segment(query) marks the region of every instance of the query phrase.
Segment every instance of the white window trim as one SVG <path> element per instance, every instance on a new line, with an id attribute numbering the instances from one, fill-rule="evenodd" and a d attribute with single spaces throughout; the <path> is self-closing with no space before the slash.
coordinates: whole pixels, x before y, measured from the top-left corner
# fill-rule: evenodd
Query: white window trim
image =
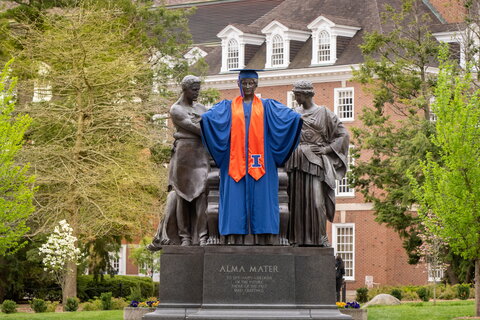
<path id="1" fill-rule="evenodd" d="M 318 66 L 331 65 L 335 63 L 337 59 L 336 54 L 336 50 L 337 44 L 336 37 L 329 28 L 322 28 L 315 31 L 312 36 L 312 55 L 311 66 Z M 318 57 L 319 37 L 321 32 L 327 32 L 330 37 L 330 59 L 325 61 L 319 61 Z"/>
<path id="2" fill-rule="evenodd" d="M 440 276 L 436 279 L 435 278 L 433 275 L 434 269 L 433 271 L 431 263 L 427 263 L 427 270 L 428 278 L 428 282 L 440 282 L 444 276 L 444 271 L 445 271 L 441 266 L 437 266 L 437 270 L 436 272 L 438 272 Z"/>
<path id="3" fill-rule="evenodd" d="M 314 20 L 306 27 L 312 31 L 312 53 L 311 66 L 320 66 L 331 65 L 335 63 L 337 59 L 337 36 L 349 37 L 352 38 L 360 28 L 358 27 L 342 25 L 338 25 L 323 16 L 319 16 Z M 323 31 L 329 32 L 330 38 L 330 61 L 318 61 L 318 54 L 319 34 Z"/>
<path id="4" fill-rule="evenodd" d="M 352 191 L 348 192 L 341 192 L 341 193 L 338 191 L 339 187 L 339 180 L 336 180 L 336 184 L 335 195 L 337 197 L 355 197 L 355 189 L 353 188 L 348 188 Z M 347 159 L 349 168 L 348 166 L 346 174 L 347 175 L 350 170 L 350 166 L 353 166 L 354 164 L 354 159 L 355 158 L 351 157 L 351 151 L 350 151 L 353 147 L 353 145 L 349 145 Z"/>
<path id="5" fill-rule="evenodd" d="M 127 250 L 127 246 L 126 244 L 122 244 L 118 253 L 112 253 L 110 254 L 111 258 L 116 258 L 118 255 L 118 264 L 119 266 L 117 275 L 126 275 L 126 264 Z M 111 261 L 112 265 L 113 268 L 113 261 Z"/>
<path id="6" fill-rule="evenodd" d="M 239 29 L 231 25 L 230 24 L 216 35 L 222 40 L 222 60 L 221 73 L 231 72 L 227 65 L 228 47 L 228 43 L 231 39 L 235 39 L 239 46 L 239 55 L 238 57 L 239 61 L 238 68 L 240 69 L 245 68 L 245 45 L 249 44 L 254 45 L 261 45 L 265 41 L 265 37 L 260 35 L 254 34 L 245 33 Z"/>
<path id="7" fill-rule="evenodd" d="M 286 35 L 282 32 L 278 32 L 268 35 L 267 36 L 266 44 L 267 44 L 266 62 L 265 69 L 280 69 L 288 67 L 289 63 L 290 63 L 289 59 L 290 53 L 290 41 L 288 41 Z M 280 36 L 283 41 L 283 63 L 281 64 L 273 65 L 272 56 L 273 58 L 273 38 L 276 36 Z"/>
<path id="8" fill-rule="evenodd" d="M 355 120 L 355 92 L 354 87 L 344 87 L 340 88 L 334 88 L 334 112 L 342 122 L 351 122 Z M 339 112 L 339 100 L 339 92 L 341 92 L 342 91 L 351 91 L 352 93 L 352 117 L 348 118 L 344 118 L 340 117 Z"/>
<path id="9" fill-rule="evenodd" d="M 52 97 L 52 86 L 49 84 L 40 84 L 37 82 L 35 82 L 33 92 L 32 102 L 34 103 L 43 102 L 47 102 L 51 101 Z"/>
<path id="10" fill-rule="evenodd" d="M 288 91 L 287 94 L 287 106 L 292 109 L 294 109 L 299 106 L 295 99 L 295 95 L 293 91 Z"/>
<path id="11" fill-rule="evenodd" d="M 189 67 L 190 66 L 196 63 L 199 59 L 204 57 L 207 56 L 207 52 L 198 47 L 192 47 L 184 56 L 184 58 L 187 59 L 188 63 Z"/>
<path id="12" fill-rule="evenodd" d="M 334 255 L 336 255 L 338 250 L 337 249 L 337 228 L 340 227 L 351 227 L 352 229 L 353 242 L 352 245 L 353 249 L 352 254 L 352 272 L 353 276 L 344 276 L 344 280 L 355 281 L 355 275 L 356 271 L 355 266 L 355 250 L 356 246 L 355 245 L 356 239 L 355 228 L 355 224 L 353 223 L 332 223 L 332 245 L 334 249 Z"/>
<path id="13" fill-rule="evenodd" d="M 446 31 L 448 32 L 443 32 L 435 33 L 431 34 L 436 38 L 436 40 L 440 42 L 451 43 L 459 43 L 460 45 L 460 65 L 463 69 L 466 65 L 465 50 L 465 40 L 467 37 L 467 32 L 465 31 Z"/>
<path id="14" fill-rule="evenodd" d="M 290 29 L 281 23 L 274 20 L 260 31 L 266 35 L 266 60 L 265 69 L 278 69 L 287 68 L 290 62 L 290 40 L 299 41 L 306 41 L 310 37 L 310 33 L 305 31 L 299 30 Z M 273 45 L 273 38 L 278 35 L 281 36 L 283 40 L 283 63 L 278 65 L 272 65 Z"/>

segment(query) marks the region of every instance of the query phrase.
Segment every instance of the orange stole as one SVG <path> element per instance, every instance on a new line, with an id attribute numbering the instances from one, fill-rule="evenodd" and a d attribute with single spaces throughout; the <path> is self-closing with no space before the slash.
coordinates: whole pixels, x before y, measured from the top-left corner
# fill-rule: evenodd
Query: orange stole
<path id="1" fill-rule="evenodd" d="M 229 175 L 237 182 L 246 175 L 246 158 L 245 143 L 246 129 L 243 105 L 243 97 L 239 96 L 232 101 L 232 119 L 230 139 L 230 152 Z M 254 96 L 251 112 L 248 141 L 248 173 L 256 180 L 260 179 L 265 174 L 264 147 L 264 109 L 261 100 L 256 96 Z"/>

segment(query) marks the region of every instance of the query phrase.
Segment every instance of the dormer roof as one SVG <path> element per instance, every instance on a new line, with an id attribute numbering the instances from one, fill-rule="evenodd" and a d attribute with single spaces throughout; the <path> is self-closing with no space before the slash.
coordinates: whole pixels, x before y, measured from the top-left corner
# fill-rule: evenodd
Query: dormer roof
<path id="1" fill-rule="evenodd" d="M 216 36 L 221 39 L 225 39 L 233 35 L 235 35 L 239 38 L 241 42 L 246 43 L 244 44 L 261 45 L 264 41 L 265 37 L 255 28 L 239 24 L 230 24 L 220 31 Z"/>
<path id="2" fill-rule="evenodd" d="M 337 23 L 328 18 L 324 15 L 321 15 L 314 20 L 308 24 L 307 28 L 314 30 L 321 29 L 319 28 L 327 27 L 331 29 L 337 36 L 352 37 L 356 34 L 357 31 L 361 29 L 361 27 L 352 25 L 338 24 L 338 22 L 345 23 L 350 23 L 354 24 L 355 22 L 351 20 L 347 19 L 334 19 Z"/>
<path id="3" fill-rule="evenodd" d="M 288 23 L 288 27 L 286 24 L 276 20 L 274 20 L 262 29 L 261 32 L 268 35 L 273 33 L 279 30 L 284 33 L 288 36 L 289 40 L 302 41 L 306 41 L 310 37 L 310 33 L 303 25 L 296 23 Z"/>

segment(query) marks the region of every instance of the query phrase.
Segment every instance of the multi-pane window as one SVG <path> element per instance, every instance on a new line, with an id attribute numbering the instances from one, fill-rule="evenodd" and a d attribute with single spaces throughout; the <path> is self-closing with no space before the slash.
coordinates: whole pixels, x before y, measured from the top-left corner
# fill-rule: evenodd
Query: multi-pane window
<path id="1" fill-rule="evenodd" d="M 337 88 L 334 90 L 335 94 L 335 111 L 337 115 L 341 121 L 354 121 L 354 88 Z"/>
<path id="2" fill-rule="evenodd" d="M 126 249 L 126 245 L 122 245 L 120 249 L 117 253 L 110 252 L 110 262 L 111 266 L 115 273 L 121 275 L 125 275 L 126 269 L 125 271 L 126 266 L 125 265 Z"/>
<path id="3" fill-rule="evenodd" d="M 32 101 L 33 102 L 47 102 L 51 100 L 52 98 L 52 86 L 50 85 L 45 81 L 37 81 L 34 86 Z"/>
<path id="4" fill-rule="evenodd" d="M 337 196 L 354 196 L 354 189 L 349 187 L 350 182 L 347 175 L 354 163 L 354 159 L 351 155 L 351 150 L 352 146 L 350 146 L 349 149 L 347 161 L 347 173 L 341 180 L 337 180 L 336 195 Z"/>
<path id="5" fill-rule="evenodd" d="M 272 40 L 272 66 L 276 66 L 283 65 L 284 63 L 284 42 L 281 36 L 279 35 L 275 35 Z"/>
<path id="6" fill-rule="evenodd" d="M 227 50 L 227 70 L 239 68 L 239 47 L 238 42 L 234 39 L 230 39 L 228 43 Z"/>
<path id="7" fill-rule="evenodd" d="M 345 267 L 345 280 L 354 280 L 355 272 L 355 249 L 355 235 L 354 224 L 332 224 L 332 241 L 335 253 L 340 255 L 344 263 Z"/>
<path id="8" fill-rule="evenodd" d="M 433 266 L 433 265 L 429 263 L 427 264 L 428 272 L 428 281 L 431 282 L 438 282 L 442 280 L 444 276 L 444 270 L 443 266 Z"/>
<path id="9" fill-rule="evenodd" d="M 119 274 L 120 270 L 120 257 L 118 256 L 111 256 L 111 265 L 113 269 L 115 272 L 115 274 Z"/>
<path id="10" fill-rule="evenodd" d="M 318 42 L 318 61 L 319 63 L 324 62 L 329 62 L 331 57 L 330 54 L 330 46 L 331 46 L 329 33 L 326 31 L 322 31 L 319 33 Z"/>
<path id="11" fill-rule="evenodd" d="M 290 109 L 294 109 L 300 106 L 299 105 L 296 101 L 295 98 L 295 93 L 294 95 L 293 91 L 289 91 L 288 93 L 287 91 L 287 107 L 292 108 Z"/>

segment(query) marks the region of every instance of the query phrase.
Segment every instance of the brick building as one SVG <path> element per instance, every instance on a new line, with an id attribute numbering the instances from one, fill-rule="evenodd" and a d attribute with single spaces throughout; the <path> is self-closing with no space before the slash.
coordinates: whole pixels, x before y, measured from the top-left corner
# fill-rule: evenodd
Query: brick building
<path id="1" fill-rule="evenodd" d="M 221 91 L 221 99 L 231 99 L 239 94 L 236 83 L 237 74 L 228 70 L 239 68 L 265 69 L 260 75 L 259 86 L 256 92 L 262 97 L 275 99 L 290 107 L 296 104 L 291 91 L 293 82 L 302 78 L 314 82 L 316 94 L 314 99 L 317 104 L 326 106 L 336 113 L 348 129 L 361 124 L 359 117 L 362 107 L 371 104 L 371 99 L 362 89 L 360 84 L 350 81 L 353 68 L 357 68 L 363 61 L 359 47 L 365 32 L 382 31 L 390 27 L 382 25 L 380 15 L 387 4 L 398 8 L 402 1 L 396 0 L 250 0 L 192 1 L 172 0 L 166 3 L 173 8 L 196 6 L 196 12 L 190 19 L 190 27 L 193 37 L 194 45 L 187 55 L 194 62 L 197 57 L 202 57 L 209 63 L 209 74 L 205 80 L 205 87 L 214 87 Z M 345 178 L 337 184 L 337 209 L 334 223 L 328 225 L 329 238 L 336 251 L 342 255 L 346 264 L 347 289 L 351 290 L 367 285 L 395 285 L 426 284 L 429 279 L 428 267 L 424 265 L 409 265 L 399 236 L 393 230 L 375 222 L 371 203 L 365 203 L 361 195 L 348 187 L 348 182 Z M 458 30 L 456 24 L 461 7 L 455 0 L 424 0 L 420 6 L 420 11 L 431 16 L 433 33 L 439 41 L 456 43 L 461 48 L 461 41 L 454 30 Z M 369 154 L 362 154 L 363 159 Z"/>

